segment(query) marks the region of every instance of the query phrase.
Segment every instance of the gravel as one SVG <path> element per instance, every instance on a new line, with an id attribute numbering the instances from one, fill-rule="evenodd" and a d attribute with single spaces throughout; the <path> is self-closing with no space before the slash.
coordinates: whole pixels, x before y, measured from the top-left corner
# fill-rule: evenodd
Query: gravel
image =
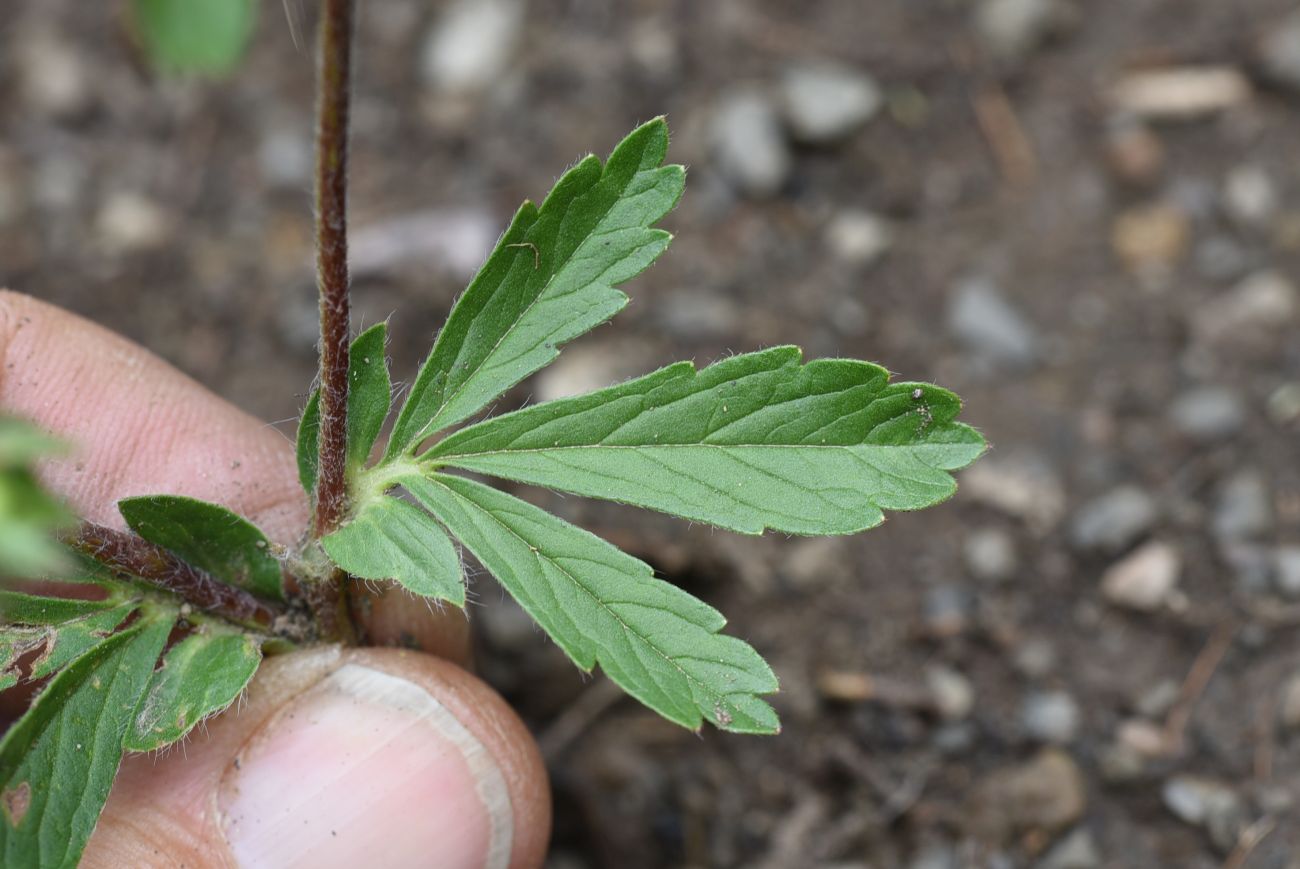
<path id="1" fill-rule="evenodd" d="M 1247 468 L 1234 473 L 1221 485 L 1215 504 L 1212 522 L 1214 532 L 1221 541 L 1234 541 L 1260 539 L 1272 531 L 1274 524 L 1272 497 L 1267 481 L 1258 470 Z"/>
<path id="2" fill-rule="evenodd" d="M 1000 367 L 1013 368 L 1027 367 L 1037 360 L 1039 353 L 1034 330 L 1020 312 L 1007 301 L 998 287 L 986 279 L 978 278 L 960 282 L 952 293 L 947 314 L 948 328 L 952 335 L 973 354 Z"/>
<path id="3" fill-rule="evenodd" d="M 740 193 L 757 198 L 773 196 L 784 187 L 791 169 L 791 157 L 777 109 L 764 93 L 755 89 L 743 89 L 723 97 L 714 111 L 710 137 L 719 170 Z"/>
<path id="4" fill-rule="evenodd" d="M 1021 725 L 1027 735 L 1034 740 L 1056 744 L 1068 744 L 1077 738 L 1081 724 L 1081 714 L 1077 702 L 1067 693 L 1062 690 L 1030 694 L 1025 700 L 1021 712 Z"/>
<path id="5" fill-rule="evenodd" d="M 1246 811 L 1242 800 L 1233 789 L 1217 781 L 1192 775 L 1184 775 L 1168 779 L 1162 790 L 1162 799 L 1167 809 L 1184 822 L 1205 829 L 1216 848 L 1225 853 L 1234 847 L 1246 821 Z"/>
<path id="6" fill-rule="evenodd" d="M 1153 541 L 1144 545 L 1107 569 L 1101 580 L 1102 595 L 1115 606 L 1141 611 L 1153 611 L 1169 603 L 1181 570 L 1181 559 L 1177 549 L 1168 543 Z"/>
<path id="7" fill-rule="evenodd" d="M 1241 431 L 1246 421 L 1245 405 L 1237 391 L 1225 387 L 1204 386 L 1187 391 L 1176 397 L 1169 409 L 1169 416 L 1175 430 L 1194 441 L 1208 443 L 1229 439 Z"/>
<path id="8" fill-rule="evenodd" d="M 524 21 L 524 6 L 514 0 L 456 0 L 443 11 L 426 37 L 421 58 L 421 70 L 425 83 L 441 93 L 462 94 L 483 90 L 500 78 L 513 59 L 514 48 L 522 33 Z"/>
<path id="9" fill-rule="evenodd" d="M 1008 532 L 998 528 L 983 528 L 971 532 L 963 542 L 963 558 L 968 571 L 975 579 L 994 584 L 1002 584 L 1014 578 L 1019 566 L 1019 559 L 1014 539 Z"/>
<path id="10" fill-rule="evenodd" d="M 875 80 L 867 73 L 848 66 L 821 61 L 791 66 L 781 76 L 780 91 L 786 120 L 793 138 L 798 142 L 815 145 L 828 145 L 842 140 L 863 126 L 875 116 L 883 104 L 883 95 Z"/>
<path id="11" fill-rule="evenodd" d="M 1070 523 L 1069 542 L 1079 552 L 1100 552 L 1114 554 L 1127 548 L 1151 530 L 1158 517 L 1158 510 L 1154 500 L 1144 491 L 1136 486 L 1123 485 L 1087 502 L 1076 511 Z"/>

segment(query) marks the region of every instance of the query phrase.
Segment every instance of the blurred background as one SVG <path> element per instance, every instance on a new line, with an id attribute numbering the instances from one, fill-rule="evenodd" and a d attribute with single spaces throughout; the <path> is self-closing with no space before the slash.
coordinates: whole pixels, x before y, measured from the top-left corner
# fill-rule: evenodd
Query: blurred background
<path id="1" fill-rule="evenodd" d="M 638 122 L 666 112 L 676 135 L 670 157 L 691 167 L 686 197 L 666 223 L 678 238 L 659 264 L 629 285 L 632 305 L 508 396 L 507 406 L 596 388 L 667 363 L 797 342 L 812 356 L 852 355 L 958 390 L 994 446 L 950 503 L 850 539 L 743 538 L 637 511 L 525 493 L 648 560 L 665 576 L 720 607 L 780 673 L 783 735 L 765 739 L 684 732 L 574 668 L 481 571 L 472 581 L 481 668 L 540 736 L 557 799 L 553 869 L 669 867 L 1300 867 L 1300 345 L 1295 278 L 1300 253 L 1300 8 L 1283 0 L 457 0 L 362 0 L 356 85 L 352 189 L 356 325 L 391 317 L 393 374 L 409 382 L 438 325 L 521 199 L 542 196 L 562 170 L 588 151 L 605 153 Z M 130 38 L 125 4 L 48 0 L 7 5 L 0 27 L 0 284 L 56 302 L 124 333 L 290 435 L 315 368 L 310 192 L 314 6 L 306 0 L 263 1 L 251 50 L 225 81 L 157 77 Z"/>

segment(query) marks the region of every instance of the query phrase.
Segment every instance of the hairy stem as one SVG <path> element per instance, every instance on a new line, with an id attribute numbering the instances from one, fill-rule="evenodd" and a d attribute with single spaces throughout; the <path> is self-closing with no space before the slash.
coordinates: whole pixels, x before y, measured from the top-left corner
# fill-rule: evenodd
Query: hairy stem
<path id="1" fill-rule="evenodd" d="M 347 256 L 347 168 L 352 36 L 354 0 L 323 0 L 320 26 L 316 156 L 316 230 L 318 283 L 321 321 L 320 372 L 319 472 L 315 503 L 314 535 L 321 538 L 336 529 L 343 519 L 346 507 L 346 456 L 348 388 L 349 284 Z"/>
<path id="2" fill-rule="evenodd" d="M 61 536 L 64 543 L 112 569 L 123 572 L 178 595 L 197 609 L 262 629 L 272 628 L 280 611 L 241 589 L 226 584 L 182 561 L 166 550 L 135 535 L 90 523 L 84 523 Z"/>

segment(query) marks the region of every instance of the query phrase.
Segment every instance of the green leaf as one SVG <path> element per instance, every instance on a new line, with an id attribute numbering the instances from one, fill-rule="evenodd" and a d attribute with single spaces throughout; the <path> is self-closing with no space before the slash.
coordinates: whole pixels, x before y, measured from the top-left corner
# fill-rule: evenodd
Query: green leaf
<path id="1" fill-rule="evenodd" d="M 349 352 L 349 379 L 347 452 L 349 469 L 363 468 L 391 407 L 391 384 L 385 355 L 387 338 L 386 323 L 381 322 L 362 333 L 352 342 Z"/>
<path id="2" fill-rule="evenodd" d="M 46 647 L 33 663 L 29 679 L 36 680 L 53 674 L 67 666 L 98 645 L 124 622 L 139 606 L 139 601 L 129 601 L 103 611 L 91 613 L 82 617 L 46 629 Z"/>
<path id="3" fill-rule="evenodd" d="M 219 580 L 268 598 L 283 599 L 281 568 L 265 535 L 252 523 L 221 506 L 183 496 L 156 495 L 123 499 L 118 502 L 119 510 L 132 530 L 142 537 L 167 549 L 188 563 L 209 573 Z"/>
<path id="4" fill-rule="evenodd" d="M 690 363 L 678 363 L 638 379 L 584 396 L 549 402 L 479 423 L 446 438 L 422 457 L 432 464 L 443 464 L 584 495 L 639 505 L 740 532 L 757 534 L 768 528 L 795 534 L 848 534 L 881 523 L 884 509 L 914 510 L 942 501 L 956 490 L 950 472 L 971 463 L 986 445 L 975 429 L 953 421 L 961 403 L 954 394 L 928 384 L 893 383 L 884 368 L 855 360 L 829 359 L 802 364 L 798 347 L 781 347 L 726 359 L 697 372 Z"/>
<path id="5" fill-rule="evenodd" d="M 668 128 L 661 117 L 635 130 L 614 151 L 604 166 L 592 155 L 565 173 L 539 209 L 526 203 L 450 315 L 399 416 L 387 452 L 388 459 L 414 451 L 427 436 L 473 416 L 503 392 L 557 357 L 559 346 L 608 320 L 626 304 L 627 297 L 613 287 L 643 271 L 668 245 L 670 234 L 650 227 L 675 206 L 684 186 L 684 170 L 678 165 L 661 166 L 668 146 Z"/>
<path id="6" fill-rule="evenodd" d="M 252 0 L 133 0 L 134 16 L 143 45 L 157 66 L 171 71 L 210 74 L 219 74 L 229 71 L 240 58 L 250 37 L 256 17 L 256 3 Z"/>
<path id="7" fill-rule="evenodd" d="M 35 426 L 25 421 L 10 417 L 0 416 L 0 467 L 24 467 L 41 458 L 63 452 L 67 448 L 64 443 L 48 435 Z"/>
<path id="8" fill-rule="evenodd" d="M 107 600 L 89 600 L 31 595 L 16 592 L 0 591 L 0 623 L 9 624 L 42 625 L 57 624 L 106 610 L 114 606 L 117 601 Z"/>
<path id="9" fill-rule="evenodd" d="M 775 713 L 759 696 L 777 691 L 777 680 L 762 658 L 744 641 L 718 633 L 726 622 L 720 613 L 685 592 L 653 576 L 650 567 L 598 538 L 510 495 L 466 479 L 436 475 L 430 478 L 404 477 L 400 483 L 452 531 L 580 667 L 587 671 L 597 664 L 626 691 L 667 718 L 689 728 L 698 728 L 705 718 L 723 730 L 771 734 L 780 728 Z"/>
<path id="10" fill-rule="evenodd" d="M 0 575 L 25 578 L 36 578 L 48 573 L 67 569 L 70 564 L 65 552 L 53 539 L 53 532 L 75 520 L 63 505 L 44 490 L 30 467 L 39 458 L 62 451 L 63 445 L 27 422 L 0 415 Z"/>
<path id="11" fill-rule="evenodd" d="M 391 407 L 391 384 L 386 359 L 386 323 L 379 323 L 364 332 L 353 341 L 349 350 L 349 377 L 347 450 L 349 471 L 353 473 L 364 466 Z M 300 420 L 297 439 L 297 459 L 300 482 L 309 495 L 314 497 L 318 471 L 320 398 L 318 389 L 310 397 Z"/>
<path id="12" fill-rule="evenodd" d="M 227 708 L 241 693 L 256 671 L 262 659 L 258 643 L 246 634 L 204 626 L 178 643 L 165 654 L 161 668 L 154 672 L 125 740 L 125 749 L 138 752 L 152 751 L 180 740 L 202 720 Z"/>
<path id="13" fill-rule="evenodd" d="M 451 540 L 435 520 L 413 505 L 392 497 L 382 496 L 365 503 L 356 517 L 337 531 L 322 539 L 322 544 L 333 562 L 353 576 L 376 580 L 393 579 L 413 593 L 426 597 L 446 600 L 463 608 L 465 601 L 465 590 L 459 557 Z"/>
<path id="14" fill-rule="evenodd" d="M 123 739 L 173 623 L 170 618 L 148 618 L 108 638 L 54 677 L 22 718 L 8 730 L 0 744 L 0 866 L 51 868 L 76 866 L 106 800 L 123 752 Z"/>
<path id="15" fill-rule="evenodd" d="M 319 468 L 319 440 L 320 394 L 318 389 L 312 392 L 304 409 L 298 426 L 296 442 L 296 457 L 300 482 L 310 499 L 315 499 Z"/>

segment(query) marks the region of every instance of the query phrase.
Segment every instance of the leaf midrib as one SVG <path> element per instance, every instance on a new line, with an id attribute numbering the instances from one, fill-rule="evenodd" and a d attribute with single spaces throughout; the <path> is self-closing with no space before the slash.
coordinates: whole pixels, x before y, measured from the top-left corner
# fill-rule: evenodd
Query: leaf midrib
<path id="1" fill-rule="evenodd" d="M 548 554 L 544 558 L 620 625 L 625 632 L 638 638 L 674 669 L 678 671 L 687 682 L 702 689 L 705 694 L 719 704 L 726 704 L 737 714 L 750 717 L 724 695 L 718 693 L 705 683 L 694 677 L 649 639 L 626 622 L 603 600 Z M 471 503 L 492 519 L 494 523 L 529 549 L 540 562 L 543 557 L 540 547 L 535 546 L 499 518 L 494 512 L 461 495 L 435 478 L 423 477 L 424 481 L 438 486 L 459 501 Z M 678 618 L 683 618 L 670 610 L 658 610 L 662 612 L 668 612 Z M 717 632 L 711 632 L 711 636 L 718 636 Z M 719 661 L 719 665 L 725 666 L 725 662 Z M 652 572 L 648 577 L 654 579 Z"/>

